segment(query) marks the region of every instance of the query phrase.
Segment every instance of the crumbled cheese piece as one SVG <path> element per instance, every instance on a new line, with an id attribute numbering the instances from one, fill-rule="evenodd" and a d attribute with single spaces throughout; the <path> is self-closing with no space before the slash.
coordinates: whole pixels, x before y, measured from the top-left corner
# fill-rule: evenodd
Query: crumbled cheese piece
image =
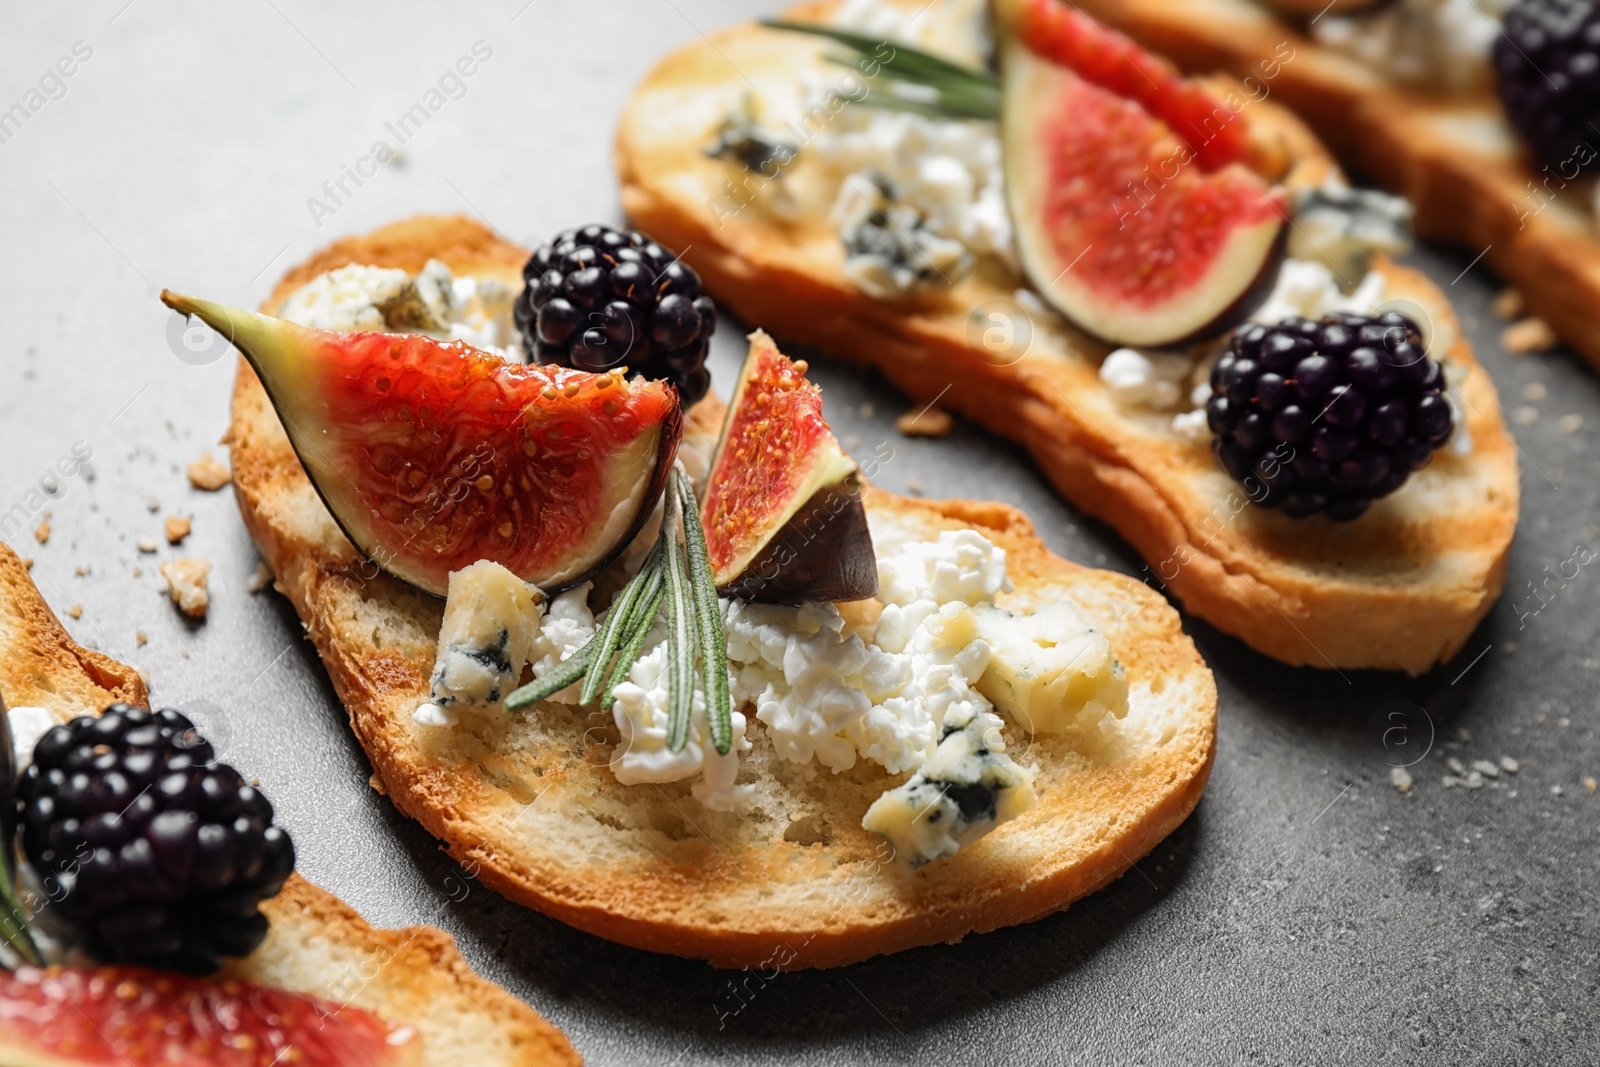
<path id="1" fill-rule="evenodd" d="M 1582 427 L 1582 417 L 1576 414 L 1569 414 L 1561 417 L 1557 424 L 1560 431 L 1565 434 L 1570 434 L 1575 433 Z"/>
<path id="2" fill-rule="evenodd" d="M 456 712 L 445 707 L 430 703 L 423 703 L 413 712 L 412 719 L 414 723 L 424 726 L 447 728 L 457 725 L 459 721 L 459 717 Z"/>
<path id="3" fill-rule="evenodd" d="M 977 682 L 977 690 L 1026 731 L 1043 734 L 1081 728 L 1098 729 L 1128 713 L 1128 687 L 1124 670 L 1116 660 L 1107 637 L 1090 627 L 1070 605 L 1053 603 L 1030 615 L 1018 616 L 986 604 L 976 611 L 979 634 L 993 650 L 987 667 Z"/>
<path id="4" fill-rule="evenodd" d="M 18 706 L 8 710 L 9 725 L 12 735 L 14 754 L 14 765 L 19 771 L 31 764 L 34 748 L 43 735 L 56 725 L 56 720 L 47 709 L 35 706 Z"/>
<path id="5" fill-rule="evenodd" d="M 907 542 L 898 552 L 878 554 L 879 588 L 878 599 L 887 605 L 904 607 L 928 601 L 941 605 L 955 601 L 969 605 L 990 602 L 999 593 L 1010 588 L 1006 573 L 1006 552 L 973 530 L 943 531 L 936 540 Z"/>
<path id="6" fill-rule="evenodd" d="M 311 280 L 287 298 L 280 313 L 285 319 L 314 328 L 347 331 L 390 331 L 423 333 L 441 340 L 462 341 L 484 350 L 507 356 L 516 336 L 511 314 L 516 294 L 510 286 L 491 278 L 455 277 L 444 262 L 431 259 L 414 278 L 404 271 L 353 264 L 330 271 Z"/>
<path id="7" fill-rule="evenodd" d="M 1391 768 L 1390 776 L 1391 782 L 1396 790 L 1402 794 L 1406 794 L 1410 792 L 1413 786 L 1413 779 L 1405 767 L 1396 766 Z"/>
<path id="8" fill-rule="evenodd" d="M 190 463 L 187 468 L 187 476 L 191 486 L 204 491 L 217 491 L 231 482 L 232 476 L 228 466 L 217 461 L 208 450 L 198 459 Z"/>
<path id="9" fill-rule="evenodd" d="M 136 542 L 137 549 L 142 553 L 150 554 L 158 551 L 158 544 L 153 538 L 143 537 Z"/>
<path id="10" fill-rule="evenodd" d="M 1492 82 L 1491 48 L 1500 31 L 1500 21 L 1516 0 L 1396 0 L 1373 11 L 1315 19 L 1309 29 L 1317 42 L 1342 50 L 1376 69 L 1384 76 L 1438 90 L 1464 92 L 1485 87 Z"/>
<path id="11" fill-rule="evenodd" d="M 497 704 L 514 689 L 528 663 L 541 619 L 539 592 L 499 563 L 484 560 L 450 573 L 443 624 L 438 640 L 436 664 L 430 680 L 430 703 L 442 707 Z"/>
<path id="12" fill-rule="evenodd" d="M 1250 317 L 1252 321 L 1274 324 L 1293 317 L 1318 318 L 1340 310 L 1370 315 L 1385 298 L 1385 280 L 1382 274 L 1370 270 L 1347 295 L 1327 264 L 1313 260 L 1289 258 L 1284 260 L 1272 292 Z"/>
<path id="13" fill-rule="evenodd" d="M 567 659 L 595 634 L 596 621 L 587 604 L 587 598 L 593 583 L 585 583 L 553 599 L 547 606 L 543 620 L 530 652 L 535 676 L 542 676 L 559 663 Z M 562 703 L 575 703 L 582 686 L 575 683 L 548 699 Z"/>
<path id="14" fill-rule="evenodd" d="M 208 579 L 212 565 L 209 560 L 185 557 L 161 565 L 158 570 L 168 585 L 168 591 L 173 601 L 184 614 L 192 618 L 205 618 L 209 604 Z"/>
<path id="15" fill-rule="evenodd" d="M 952 431 L 954 423 L 953 419 L 947 412 L 935 406 L 931 405 L 904 413 L 896 419 L 896 428 L 902 435 L 910 437 L 927 437 L 940 438 L 948 436 Z"/>
<path id="16" fill-rule="evenodd" d="M 1413 208 L 1407 200 L 1378 191 L 1352 189 L 1340 179 L 1329 179 L 1318 187 L 1301 190 L 1294 199 L 1294 223 L 1289 232 L 1287 250 L 1291 259 L 1321 261 L 1347 286 L 1367 275 L 1376 254 L 1395 254 L 1410 248 Z"/>
<path id="17" fill-rule="evenodd" d="M 627 679 L 616 686 L 613 715 L 622 739 L 610 764 L 618 780 L 625 785 L 668 782 L 699 776 L 691 786 L 692 795 L 710 810 L 730 811 L 754 788 L 750 785 L 736 786 L 740 754 L 751 747 L 745 736 L 747 720 L 741 711 L 732 712 L 732 744 L 727 754 L 718 753 L 711 743 L 703 689 L 694 690 L 688 741 L 680 752 L 674 753 L 667 748 L 668 722 L 668 646 L 664 639 L 632 666 Z"/>
<path id="18" fill-rule="evenodd" d="M 909 781 L 884 793 L 871 806 L 862 821 L 863 828 L 887 837 L 897 857 L 914 867 L 954 853 L 1000 825 L 1032 809 L 1038 801 L 1033 788 L 1034 772 L 1015 763 L 1006 754 L 1000 719 L 994 713 L 974 709 L 948 718 L 938 749 Z"/>
<path id="19" fill-rule="evenodd" d="M 1188 354 L 1143 351 L 1124 347 L 1112 351 L 1101 364 L 1098 378 L 1118 403 L 1130 408 L 1145 408 L 1158 411 L 1169 411 L 1177 407 L 1185 394 L 1185 384 L 1194 368 L 1194 359 Z"/>
<path id="20" fill-rule="evenodd" d="M 164 520 L 164 531 L 167 542 L 172 545 L 176 545 L 182 542 L 190 533 L 192 529 L 192 522 L 188 517 L 170 516 Z"/>
<path id="21" fill-rule="evenodd" d="M 1510 773 L 1518 773 L 1521 768 L 1521 763 L 1517 760 L 1508 756 L 1502 756 L 1499 761 L 1500 767 Z"/>

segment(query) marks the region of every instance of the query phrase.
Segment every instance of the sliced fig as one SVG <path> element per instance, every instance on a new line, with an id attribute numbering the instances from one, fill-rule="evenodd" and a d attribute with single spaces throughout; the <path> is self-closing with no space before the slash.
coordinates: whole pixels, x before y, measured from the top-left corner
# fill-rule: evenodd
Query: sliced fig
<path id="1" fill-rule="evenodd" d="M 841 448 L 822 416 L 821 391 L 805 378 L 806 364 L 789 361 L 763 331 L 750 335 L 750 347 L 732 396 L 701 507 L 713 577 L 720 593 L 762 602 L 841 601 L 867 599 L 877 593 L 876 560 L 863 506 L 859 467 Z"/>
<path id="2" fill-rule="evenodd" d="M 170 308 L 199 317 L 231 340 L 254 366 L 312 483 L 352 543 L 384 570 L 432 594 L 445 595 L 449 574 L 480 560 L 492 560 L 550 594 L 571 587 L 602 569 L 633 539 L 662 493 L 682 431 L 677 391 L 664 383 L 552 366 L 523 366 L 463 344 L 416 335 L 329 332 L 164 291 L 161 298 Z"/>
<path id="3" fill-rule="evenodd" d="M 154 1067 L 192 1063 L 231 1067 L 294 1063 L 306 1067 L 398 1067 L 421 1064 L 421 1039 L 412 1027 L 396 1027 L 365 1010 L 236 979 L 202 979 L 126 966 L 28 968 L 0 975 L 0 1063 L 22 1067 Z"/>
<path id="4" fill-rule="evenodd" d="M 997 0 L 1003 90 L 1001 128 L 1007 190 L 1022 265 L 1038 292 L 1082 328 L 1118 344 L 1162 346 L 1219 332 L 1254 310 L 1281 258 L 1288 209 L 1285 195 L 1243 163 L 1246 147 L 1239 116 L 1161 61 L 1055 0 Z"/>

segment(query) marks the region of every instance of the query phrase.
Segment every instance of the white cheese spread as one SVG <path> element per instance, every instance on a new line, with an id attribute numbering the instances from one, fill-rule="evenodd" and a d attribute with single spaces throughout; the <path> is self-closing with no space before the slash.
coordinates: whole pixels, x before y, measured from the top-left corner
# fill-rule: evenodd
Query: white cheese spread
<path id="1" fill-rule="evenodd" d="M 513 349 L 519 342 L 511 317 L 516 292 L 496 279 L 454 276 L 446 265 L 431 259 L 415 277 L 401 270 L 351 264 L 320 275 L 289 295 L 279 312 L 282 318 L 313 328 L 341 331 L 386 331 L 424 334 L 446 341 L 460 341 L 500 355 L 521 358 Z"/>
<path id="2" fill-rule="evenodd" d="M 31 764 L 34 749 L 38 742 L 56 723 L 54 716 L 45 708 L 33 706 L 20 706 L 8 709 L 8 721 L 12 735 L 16 767 L 19 772 Z"/>
<path id="3" fill-rule="evenodd" d="M 1484 89 L 1492 82 L 1491 48 L 1500 31 L 1501 21 L 1517 0 L 1394 0 L 1374 11 L 1345 16 L 1330 14 L 1309 26 L 1312 36 L 1321 43 L 1340 50 L 1369 65 L 1386 77 L 1443 91 L 1462 92 Z"/>

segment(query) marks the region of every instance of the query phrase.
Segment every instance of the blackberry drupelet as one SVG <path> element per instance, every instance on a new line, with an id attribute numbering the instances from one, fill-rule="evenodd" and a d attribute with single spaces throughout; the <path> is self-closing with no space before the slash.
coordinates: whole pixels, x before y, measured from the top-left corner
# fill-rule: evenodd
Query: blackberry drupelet
<path id="1" fill-rule="evenodd" d="M 294 847 L 286 832 L 272 824 L 273 810 L 267 799 L 228 765 L 215 762 L 213 750 L 186 717 L 173 710 L 150 711 L 118 703 L 97 717 L 85 716 L 49 730 L 40 740 L 18 786 L 24 852 L 41 879 L 58 879 L 62 891 L 53 895 L 59 915 L 82 933 L 88 951 L 102 960 L 203 974 L 217 970 L 227 956 L 246 956 L 260 944 L 268 929 L 258 904 L 278 893 L 294 867 Z"/>
<path id="2" fill-rule="evenodd" d="M 515 322 L 534 361 L 596 372 L 626 364 L 633 373 L 675 384 L 685 407 L 701 399 L 709 389 L 710 378 L 704 364 L 715 322 L 715 306 L 702 292 L 697 274 L 644 234 L 595 224 L 563 232 L 532 255 L 523 270 L 526 285 L 515 306 Z"/>
<path id="3" fill-rule="evenodd" d="M 1207 417 L 1214 436 L 1213 449 L 1230 475 L 1245 485 L 1253 502 L 1299 518 L 1323 512 L 1336 521 L 1355 520 L 1378 499 L 1396 490 L 1449 439 L 1455 427 L 1441 364 L 1426 355 L 1417 326 L 1404 316 L 1391 312 L 1376 318 L 1344 312 L 1315 321 L 1295 317 L 1271 327 L 1251 322 L 1237 329 L 1212 371 Z"/>
<path id="4" fill-rule="evenodd" d="M 1508 119 L 1543 164 L 1563 169 L 1562 178 L 1571 178 L 1578 170 L 1593 171 L 1600 156 L 1600 133 L 1593 124 L 1600 124 L 1600 6 L 1590 0 L 1523 0 L 1505 15 L 1502 34 L 1495 41 L 1493 55 L 1499 91 Z"/>

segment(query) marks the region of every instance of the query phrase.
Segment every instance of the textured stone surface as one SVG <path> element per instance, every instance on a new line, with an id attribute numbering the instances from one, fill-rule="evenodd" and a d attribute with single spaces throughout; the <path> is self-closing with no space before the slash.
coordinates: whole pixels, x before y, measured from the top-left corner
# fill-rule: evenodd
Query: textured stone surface
<path id="1" fill-rule="evenodd" d="M 480 212 L 510 237 L 527 242 L 571 224 L 617 217 L 610 129 L 632 83 L 664 49 L 749 11 L 736 2 L 532 0 L 467 6 L 448 18 L 417 2 L 386 5 L 387 14 L 287 0 L 238 6 L 112 1 L 13 9 L 0 36 L 0 106 L 10 107 L 80 39 L 94 54 L 0 149 L 0 514 L 20 503 L 76 441 L 93 448 L 94 480 L 65 478 L 46 546 L 32 537 L 42 512 L 5 539 L 38 562 L 33 573 L 78 639 L 150 669 L 156 700 L 188 709 L 231 761 L 261 780 L 299 844 L 303 871 L 381 924 L 435 922 L 456 934 L 470 960 L 561 1024 L 591 1063 L 1177 1062 L 1550 1063 L 1578 1061 L 1600 1043 L 1595 1011 L 1599 800 L 1582 782 L 1600 772 L 1595 699 L 1600 673 L 1593 566 L 1541 604 L 1529 590 L 1585 542 L 1596 545 L 1600 382 L 1567 355 L 1511 359 L 1498 346 L 1492 280 L 1474 268 L 1452 286 L 1510 413 L 1526 405 L 1539 420 L 1514 426 L 1523 454 L 1524 513 L 1506 596 L 1455 662 L 1420 680 L 1281 668 L 1196 622 L 1189 627 L 1217 672 L 1222 694 L 1221 747 L 1210 791 L 1191 821 L 1118 883 L 1066 913 L 1032 925 L 832 972 L 743 979 L 743 1007 L 724 972 L 605 944 L 507 904 L 463 875 L 365 783 L 369 772 L 294 615 L 276 594 L 247 591 L 257 560 L 228 494 L 192 490 L 183 472 L 224 430 L 231 360 L 191 366 L 171 354 L 161 285 L 253 304 L 282 270 L 328 239 L 419 210 Z M 1109 532 L 1060 502 L 1013 448 L 960 424 L 947 440 L 904 439 L 893 428 L 903 397 L 816 358 L 839 437 L 863 455 L 886 441 L 896 450 L 878 480 L 895 491 L 1001 498 L 1027 508 L 1054 547 L 1077 560 L 1138 573 L 1142 564 Z M 494 54 L 406 145 L 404 164 L 382 169 L 331 215 L 314 221 L 305 201 L 357 159 L 479 39 Z M 156 564 L 179 555 L 160 538 L 166 515 L 194 516 L 182 554 L 213 559 L 211 617 L 191 624 L 162 595 Z M 1524 764 L 1474 789 L 1442 785 L 1452 767 L 1508 756 Z M 1465 268 L 1476 250 L 1414 257 L 1444 285 Z M 738 358 L 737 329 L 726 323 L 715 339 L 714 372 L 727 383 Z M 1396 791 L 1390 769 L 1423 751 L 1409 796 Z"/>

